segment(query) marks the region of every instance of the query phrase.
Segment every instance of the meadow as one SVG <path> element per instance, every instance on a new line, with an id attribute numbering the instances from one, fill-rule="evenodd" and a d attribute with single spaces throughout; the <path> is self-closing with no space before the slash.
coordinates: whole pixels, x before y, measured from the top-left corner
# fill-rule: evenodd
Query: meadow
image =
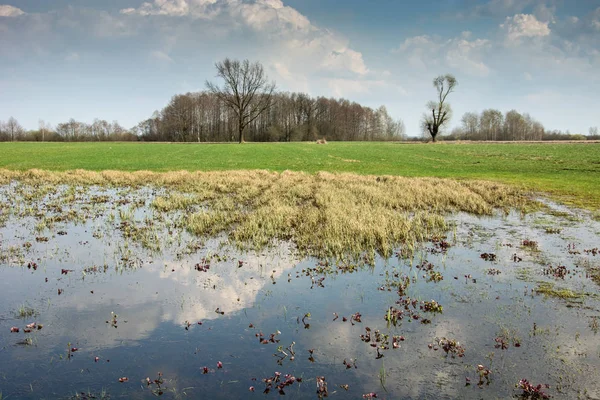
<path id="1" fill-rule="evenodd" d="M 465 144 L 459 143 L 421 144 L 340 142 L 320 145 L 308 143 L 193 144 L 145 143 L 0 143 L 0 168 L 15 170 L 40 169 L 58 171 L 78 169 L 135 171 L 139 170 L 162 171 L 186 170 L 197 171 L 265 169 L 272 171 L 292 170 L 313 173 L 319 171 L 356 173 L 363 175 L 395 175 L 411 177 L 432 177 L 493 180 L 518 185 L 527 189 L 550 193 L 565 203 L 589 209 L 600 209 L 600 187 L 597 183 L 600 170 L 600 144 L 558 143 L 514 143 L 507 144 L 473 143 Z"/>
<path id="2" fill-rule="evenodd" d="M 600 325 L 600 222 L 587 209 L 600 209 L 600 193 L 596 184 L 600 160 L 597 144 L 510 144 L 288 143 L 284 144 L 0 143 L 0 343 L 0 398 L 108 399 L 113 398 L 215 398 L 285 397 L 294 399 L 353 398 L 594 398 L 600 396 L 600 352 L 596 344 Z"/>

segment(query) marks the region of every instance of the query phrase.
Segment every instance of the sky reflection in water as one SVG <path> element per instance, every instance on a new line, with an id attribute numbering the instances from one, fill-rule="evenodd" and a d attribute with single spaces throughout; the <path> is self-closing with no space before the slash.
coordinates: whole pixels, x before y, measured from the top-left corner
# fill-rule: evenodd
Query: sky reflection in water
<path id="1" fill-rule="evenodd" d="M 155 379 L 159 371 L 163 373 L 165 398 L 261 398 L 266 385 L 261 381 L 276 371 L 304 379 L 284 389 L 290 398 L 316 398 L 315 376 L 325 376 L 330 397 L 359 398 L 365 393 L 376 392 L 379 398 L 454 398 L 509 397 L 519 393 L 513 386 L 522 378 L 552 386 L 547 391 L 556 397 L 572 397 L 579 394 L 600 395 L 598 338 L 593 328 L 593 317 L 600 317 L 597 286 L 587 277 L 583 266 L 600 266 L 600 258 L 582 252 L 598 246 L 600 223 L 539 213 L 522 218 L 515 214 L 485 218 L 456 214 L 457 227 L 446 238 L 452 245 L 447 252 L 436 252 L 433 243 L 426 243 L 413 260 L 377 259 L 374 266 L 361 266 L 355 273 L 306 274 L 306 268 L 316 268 L 318 259 L 297 260 L 286 245 L 256 255 L 219 247 L 217 240 L 206 241 L 192 254 L 183 254 L 199 240 L 183 232 L 161 233 L 162 252 L 151 252 L 123 239 L 109 204 L 85 223 L 56 225 L 52 230 L 36 232 L 33 218 L 10 219 L 0 231 L 0 249 L 4 257 L 0 267 L 0 391 L 7 398 L 66 398 L 89 390 L 98 397 L 103 389 L 113 398 L 150 398 L 155 385 L 147 386 L 145 378 Z M 418 313 L 432 321 L 429 325 L 405 317 L 396 327 L 387 325 L 384 316 L 400 297 L 395 291 L 380 290 L 396 274 L 410 277 L 407 297 L 421 301 L 435 300 L 443 306 L 443 314 Z M 380 351 L 385 357 L 376 359 L 377 350 L 360 339 L 366 328 L 405 337 L 399 348 Z M 572 302 L 536 294 L 537 281 L 546 281 L 587 294 L 579 302 Z M 465 356 L 454 358 L 429 348 L 437 336 L 455 339 L 465 346 Z M 564 281 L 541 273 L 546 265 L 566 265 L 572 272 Z M 445 278 L 439 282 L 427 282 L 425 271 L 413 267 L 426 260 Z M 478 388 L 477 364 L 492 369 L 490 384 Z M 19 320 L 15 315 L 23 304 L 36 310 L 38 315 Z M 505 350 L 493 347 L 497 336 L 505 334 L 510 346 Z M 539 253 L 519 246 L 524 239 L 538 241 Z M 43 329 L 27 334 L 21 328 L 31 322 L 43 323 Z M 204 258 L 212 258 L 207 272 L 197 271 L 193 266 Z M 154 212 L 141 206 L 134 214 L 139 221 Z M 152 198 L 146 193 L 110 194 L 114 196 L 147 196 L 146 206 Z M 272 333 L 277 343 L 260 344 L 260 331 L 267 340 Z M 483 252 L 496 254 L 495 263 L 479 258 Z M 547 226 L 560 226 L 561 234 L 545 234 Z M 278 346 L 289 356 L 277 364 Z M 580 254 L 568 254 L 568 244 L 574 243 Z M 295 360 L 290 360 L 288 348 L 294 341 Z M 360 311 L 363 322 L 353 322 L 350 317 Z M 116 328 L 111 325 L 111 312 L 118 314 Z M 310 312 L 309 328 L 300 320 Z M 487 275 L 490 268 L 501 270 L 500 275 Z M 26 268 L 28 262 L 37 262 L 37 270 Z M 48 242 L 36 242 L 37 236 L 48 236 Z M 29 336 L 31 345 L 16 344 Z M 10 333 L 11 326 L 21 327 L 20 333 Z M 95 265 L 99 272 L 82 272 Z M 344 359 L 357 366 L 346 369 Z M 79 349 L 68 358 L 70 346 Z M 266 397 L 280 396 L 274 389 Z M 513 262 L 514 253 L 524 260 Z M 22 250 L 27 241 L 32 248 Z"/>

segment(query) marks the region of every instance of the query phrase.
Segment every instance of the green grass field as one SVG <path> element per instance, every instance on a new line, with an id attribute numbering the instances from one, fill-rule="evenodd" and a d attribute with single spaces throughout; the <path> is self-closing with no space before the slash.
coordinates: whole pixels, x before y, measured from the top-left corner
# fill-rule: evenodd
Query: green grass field
<path id="1" fill-rule="evenodd" d="M 179 170 L 218 170 L 265 169 L 274 171 L 295 170 L 310 172 L 325 171 L 380 175 L 427 176 L 467 179 L 472 178 L 494 180 L 521 185 L 527 188 L 550 193 L 564 202 L 590 209 L 600 209 L 600 144 L 489 144 L 443 144 L 355 143 L 344 142 L 321 145 L 306 143 L 193 144 L 143 143 L 0 143 L 0 168 L 24 170 L 35 168 L 50 170 L 70 170 L 74 169 L 135 171 L 140 170 L 164 171 Z"/>

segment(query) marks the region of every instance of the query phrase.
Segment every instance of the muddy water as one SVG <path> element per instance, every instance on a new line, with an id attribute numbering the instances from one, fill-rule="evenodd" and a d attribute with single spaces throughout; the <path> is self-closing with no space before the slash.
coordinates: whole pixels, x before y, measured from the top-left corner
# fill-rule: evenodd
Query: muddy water
<path id="1" fill-rule="evenodd" d="M 549 204 L 550 210 L 523 216 L 517 213 L 481 218 L 461 214 L 448 217 L 456 223 L 443 242 L 423 243 L 411 259 L 396 257 L 356 263 L 297 258 L 288 243 L 260 253 L 236 250 L 222 237 L 208 240 L 191 236 L 181 229 L 181 213 L 158 214 L 150 205 L 158 190 L 120 190 L 59 188 L 45 194 L 15 185 L 0 189 L 0 283 L 0 388 L 3 398 L 147 398 L 256 398 L 281 396 L 275 382 L 267 395 L 265 379 L 294 375 L 294 383 L 282 388 L 288 398 L 318 398 L 316 377 L 325 377 L 329 398 L 359 398 L 371 392 L 388 399 L 435 398 L 507 398 L 523 393 L 514 387 L 521 379 L 550 386 L 543 391 L 557 398 L 600 398 L 599 290 L 589 274 L 600 268 L 600 256 L 584 251 L 600 247 L 600 225 L 583 214 Z M 446 352 L 438 342 L 443 338 L 458 340 L 465 354 Z M 385 321 L 390 306 L 406 311 L 395 326 Z M 442 313 L 427 312 L 419 308 L 433 299 L 443 307 Z M 491 371 L 479 385 L 478 364 Z M 537 292 L 547 281 L 555 292 Z M 398 300 L 417 301 L 406 309 Z M 525 240 L 536 242 L 536 246 L 522 246 Z M 397 293 L 400 281 L 405 285 L 402 294 Z"/>

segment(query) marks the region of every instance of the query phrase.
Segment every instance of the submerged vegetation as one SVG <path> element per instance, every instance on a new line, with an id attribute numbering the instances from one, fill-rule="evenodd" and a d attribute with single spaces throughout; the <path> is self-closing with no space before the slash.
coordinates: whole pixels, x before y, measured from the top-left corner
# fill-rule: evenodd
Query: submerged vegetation
<path id="1" fill-rule="evenodd" d="M 540 282 L 536 288 L 536 292 L 545 296 L 549 297 L 553 297 L 568 300 L 575 300 L 580 299 L 585 295 L 581 293 L 577 293 L 570 289 L 566 288 L 557 288 L 553 283 L 549 282 Z"/>
<path id="2" fill-rule="evenodd" d="M 480 215 L 491 215 L 495 209 L 525 208 L 533 203 L 525 193 L 511 186 L 481 181 L 461 181 L 433 178 L 409 178 L 389 176 L 363 176 L 348 174 L 286 172 L 280 173 L 260 171 L 194 172 L 181 171 L 164 173 L 104 171 L 96 172 L 80 170 L 63 172 L 32 170 L 23 172 L 0 170 L 0 183 L 5 185 L 17 182 L 22 186 L 14 192 L 27 199 L 42 199 L 52 195 L 60 185 L 65 185 L 61 196 L 75 199 L 84 187 L 97 186 L 120 187 L 139 187 L 149 185 L 155 189 L 167 188 L 152 200 L 152 206 L 159 212 L 179 212 L 180 222 L 188 231 L 202 237 L 213 237 L 223 233 L 240 248 L 261 249 L 272 244 L 274 240 L 289 241 L 303 254 L 325 257 L 358 256 L 365 252 L 376 252 L 387 257 L 399 246 L 412 249 L 416 243 L 442 235 L 447 228 L 444 216 L 454 212 L 465 212 Z M 158 239 L 152 228 L 154 221 L 148 220 L 134 227 L 130 224 L 132 209 L 119 211 L 120 227 L 126 237 L 136 238 L 150 249 Z M 82 214 L 66 208 L 69 204 L 46 202 L 45 206 L 62 213 L 52 216 L 40 215 L 39 227 L 49 226 L 64 219 L 82 218 Z M 104 204 L 105 197 L 96 195 L 90 200 L 93 205 Z"/>

